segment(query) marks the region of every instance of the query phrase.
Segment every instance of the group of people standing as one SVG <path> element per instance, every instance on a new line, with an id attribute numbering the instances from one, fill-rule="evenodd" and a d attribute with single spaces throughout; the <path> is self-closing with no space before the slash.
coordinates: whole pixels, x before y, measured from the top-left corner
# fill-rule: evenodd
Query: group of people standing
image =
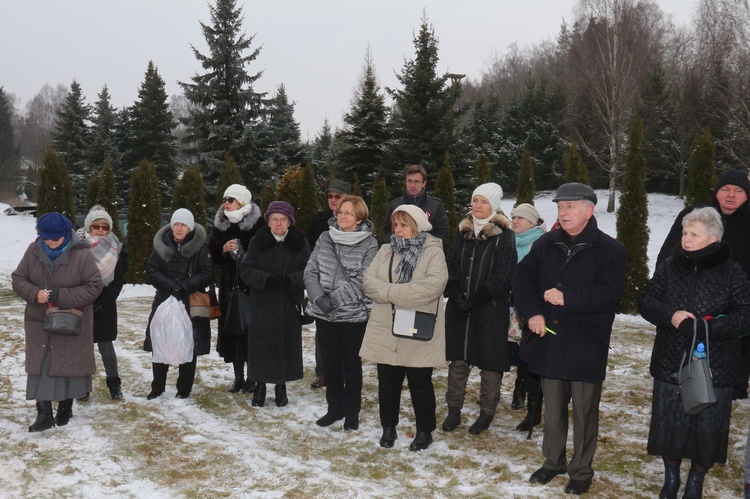
<path id="1" fill-rule="evenodd" d="M 263 407 L 268 383 L 275 384 L 275 406 L 288 405 L 286 382 L 303 378 L 301 316 L 307 314 L 316 320 L 316 387 L 326 386 L 327 412 L 315 422 L 324 428 L 344 419 L 344 430 L 358 430 L 362 398 L 362 359 L 377 364 L 381 447 L 392 448 L 396 440 L 403 381 L 407 380 L 416 419 L 416 435 L 408 448 L 415 451 L 428 449 L 437 425 L 433 370 L 448 365 L 444 432 L 458 428 L 472 366 L 480 370 L 479 416 L 467 430 L 476 436 L 491 426 L 497 409 L 503 374 L 517 365 L 512 408 L 527 407 L 527 416 L 516 429 L 524 431 L 540 423 L 544 405 L 543 465 L 530 476 L 531 483 L 547 484 L 560 474 L 570 475 L 564 492 L 581 495 L 590 489 L 598 431 L 599 406 L 614 318 L 625 286 L 627 255 L 622 245 L 599 229 L 594 214 L 597 198 L 591 186 L 567 182 L 556 191 L 557 221 L 550 232 L 532 204 L 519 204 L 508 217 L 501 208 L 502 187 L 489 182 L 474 189 L 469 213 L 461 220 L 447 256 L 442 248 L 450 236 L 443 203 L 426 193 L 427 172 L 417 164 L 407 169 L 405 195 L 392 201 L 382 230 L 389 240 L 378 249 L 366 203 L 339 179 L 329 182 L 328 208 L 314 217 L 306 234 L 296 227 L 294 207 L 283 201 L 273 201 L 263 214 L 244 185 L 229 186 L 215 215 L 211 238 L 187 209 L 176 209 L 169 224 L 157 232 L 147 270 L 150 282 L 156 289 L 143 349 L 151 350 L 150 323 L 160 305 L 172 295 L 189 309 L 188 295 L 210 286 L 215 266 L 220 267 L 219 304 L 225 315 L 229 293 L 246 293 L 252 318 L 245 335 L 225 330 L 224 316 L 218 320 L 217 352 L 234 370 L 231 393 L 252 393 L 252 406 Z M 747 174 L 731 169 L 718 178 L 713 206 L 690 208 L 680 214 L 661 251 L 654 275 L 638 302 L 643 317 L 657 326 L 650 371 L 654 379 L 648 452 L 664 459 L 665 481 L 660 497 L 678 496 L 681 459 L 692 460 L 683 498 L 701 497 L 704 476 L 713 463 L 725 463 L 732 401 L 747 392 L 740 336 L 750 330 L 750 248 Z M 112 220 L 102 207 L 93 207 L 79 236 L 68 219 L 57 213 L 44 214 L 37 222 L 39 238 L 31 244 L 12 277 L 14 290 L 25 300 L 27 399 L 37 401 L 37 418 L 28 430 L 33 432 L 69 423 L 73 399 L 89 396 L 94 369 L 93 342 L 98 342 L 112 399 L 123 397 L 112 340 L 116 337 L 116 299 L 122 287 L 121 245 L 112 232 Z M 717 403 L 696 415 L 684 413 L 676 377 L 694 334 L 708 344 Z M 193 317 L 194 358 L 178 366 L 177 398 L 190 397 L 198 356 L 210 353 L 210 319 Z M 50 305 L 82 310 L 80 336 L 61 336 L 46 332 L 42 325 Z M 431 318 L 428 336 L 418 339 L 395 331 L 394 324 L 400 311 Z M 154 362 L 149 400 L 164 394 L 169 365 Z M 572 402 L 573 455 L 567 459 L 568 411 Z M 60 401 L 53 417 L 51 401 Z"/>

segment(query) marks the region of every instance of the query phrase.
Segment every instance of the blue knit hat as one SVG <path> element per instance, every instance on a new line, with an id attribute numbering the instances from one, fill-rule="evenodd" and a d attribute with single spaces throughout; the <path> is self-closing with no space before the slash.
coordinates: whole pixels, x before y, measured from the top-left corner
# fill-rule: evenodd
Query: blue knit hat
<path id="1" fill-rule="evenodd" d="M 37 230 L 41 239 L 58 239 L 67 235 L 72 229 L 72 223 L 68 218 L 57 212 L 48 212 L 40 217 L 37 222 Z"/>

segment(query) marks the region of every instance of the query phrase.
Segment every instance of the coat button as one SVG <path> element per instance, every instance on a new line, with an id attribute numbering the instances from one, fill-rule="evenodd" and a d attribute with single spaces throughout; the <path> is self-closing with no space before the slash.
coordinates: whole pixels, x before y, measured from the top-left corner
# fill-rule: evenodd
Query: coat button
<path id="1" fill-rule="evenodd" d="M 557 325 L 559 322 L 558 320 L 553 320 L 553 324 Z"/>
<path id="2" fill-rule="evenodd" d="M 556 284 L 556 288 L 561 289 L 562 289 L 562 284 L 563 283 L 559 282 Z"/>

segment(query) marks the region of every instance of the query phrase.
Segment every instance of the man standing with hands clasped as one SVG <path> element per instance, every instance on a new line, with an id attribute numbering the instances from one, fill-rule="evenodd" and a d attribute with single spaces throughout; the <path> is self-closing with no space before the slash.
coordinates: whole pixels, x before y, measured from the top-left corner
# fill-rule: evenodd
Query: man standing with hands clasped
<path id="1" fill-rule="evenodd" d="M 566 183 L 559 188 L 553 201 L 557 203 L 560 229 L 546 233 L 535 242 L 530 252 L 517 266 L 512 281 L 512 290 L 519 318 L 533 334 L 530 339 L 528 370 L 541 376 L 541 384 L 544 397 L 544 435 L 542 448 L 545 459 L 544 464 L 530 476 L 530 482 L 544 484 L 566 472 L 571 476 L 564 492 L 571 494 L 582 494 L 588 491 L 593 477 L 592 463 L 597 443 L 600 394 L 605 376 L 611 332 L 616 310 L 624 290 L 627 253 L 621 244 L 598 229 L 594 211 L 597 198 L 592 188 L 581 183 Z M 573 411 L 573 455 L 569 462 L 565 454 L 568 429 L 568 407 L 572 399 Z"/>

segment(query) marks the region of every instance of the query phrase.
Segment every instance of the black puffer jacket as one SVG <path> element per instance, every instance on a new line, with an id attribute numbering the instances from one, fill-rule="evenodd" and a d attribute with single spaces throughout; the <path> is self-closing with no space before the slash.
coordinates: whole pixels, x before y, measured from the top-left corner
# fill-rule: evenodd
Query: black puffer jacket
<path id="1" fill-rule="evenodd" d="M 725 315 L 709 321 L 709 336 L 710 362 L 714 385 L 718 387 L 731 387 L 739 380 L 740 368 L 740 342 L 736 336 L 750 329 L 750 283 L 739 264 L 731 260 L 731 251 L 726 241 L 716 245 L 716 250 L 704 255 L 694 263 L 680 251 L 660 265 L 639 299 L 639 308 L 642 316 L 656 326 L 656 336 L 652 353 L 650 372 L 653 377 L 662 381 L 675 384 L 683 353 L 690 350 L 692 334 L 688 338 L 671 325 L 672 316 L 679 310 L 689 311 L 697 317 Z"/>

